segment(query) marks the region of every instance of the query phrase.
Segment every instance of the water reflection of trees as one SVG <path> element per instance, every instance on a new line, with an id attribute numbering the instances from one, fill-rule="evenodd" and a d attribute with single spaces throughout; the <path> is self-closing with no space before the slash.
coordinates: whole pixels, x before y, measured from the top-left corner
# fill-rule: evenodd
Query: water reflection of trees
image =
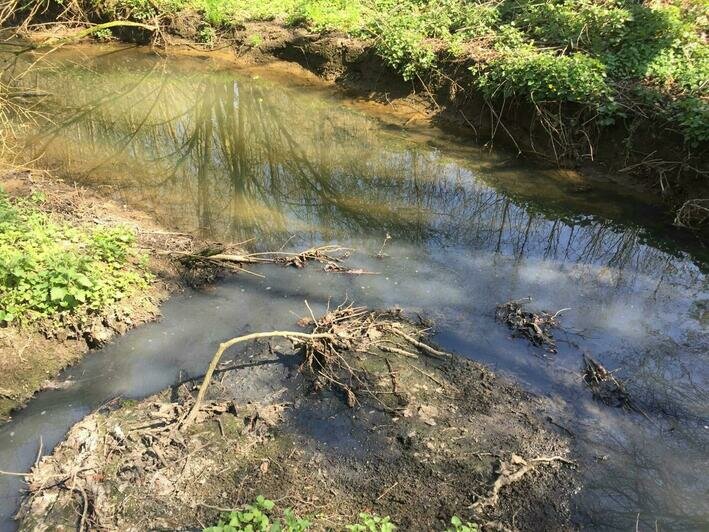
<path id="1" fill-rule="evenodd" d="M 595 530 L 665 530 L 680 531 L 704 529 L 709 508 L 706 498 L 706 480 L 696 466 L 704 460 L 706 443 L 701 428 L 682 428 L 682 438 L 659 438 L 655 427 L 649 426 L 639 427 L 635 424 L 626 422 L 624 431 L 607 431 L 595 425 L 588 426 L 588 432 L 580 435 L 580 444 L 590 446 L 589 453 L 608 457 L 601 464 L 590 464 L 583 470 L 584 496 L 583 508 L 576 509 L 583 528 Z"/>
<path id="2" fill-rule="evenodd" d="M 619 228 L 592 218 L 571 220 L 532 208 L 497 192 L 476 178 L 476 171 L 464 162 L 448 158 L 440 151 L 404 140 L 382 130 L 372 120 L 319 97 L 290 90 L 268 82 L 243 79 L 224 74 L 197 76 L 169 73 L 154 66 L 146 73 L 132 67 L 123 71 L 112 69 L 100 75 L 72 70 L 48 80 L 55 92 L 58 85 L 71 100 L 60 102 L 67 112 L 45 144 L 49 153 L 84 169 L 87 173 L 120 188 L 126 198 L 154 209 L 164 220 L 183 227 L 199 228 L 205 236 L 237 240 L 255 237 L 265 244 L 282 240 L 285 233 L 298 232 L 311 239 L 339 239 L 388 233 L 396 238 L 431 245 L 451 245 L 496 252 L 517 257 L 533 256 L 549 260 L 609 267 L 619 283 L 643 272 L 662 280 L 662 273 L 684 262 L 644 242 L 643 230 L 636 227 Z"/>

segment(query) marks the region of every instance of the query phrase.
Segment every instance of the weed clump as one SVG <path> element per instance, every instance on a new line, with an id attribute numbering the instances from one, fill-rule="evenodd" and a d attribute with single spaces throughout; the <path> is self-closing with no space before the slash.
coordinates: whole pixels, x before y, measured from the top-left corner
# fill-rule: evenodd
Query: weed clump
<path id="1" fill-rule="evenodd" d="M 51 216 L 39 210 L 36 205 L 43 200 L 38 194 L 26 200 L 10 201 L 0 190 L 0 325 L 16 324 L 25 325 L 44 320 L 59 322 L 97 312 L 138 290 L 146 288 L 150 278 L 135 248 L 135 237 L 132 231 L 123 227 L 98 227 L 94 229 L 75 227 L 53 220 Z"/>

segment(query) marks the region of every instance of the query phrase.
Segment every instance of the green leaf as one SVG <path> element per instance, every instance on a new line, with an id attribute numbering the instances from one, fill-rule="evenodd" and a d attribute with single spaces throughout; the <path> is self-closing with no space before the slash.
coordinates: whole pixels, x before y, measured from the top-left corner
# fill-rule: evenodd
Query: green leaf
<path id="1" fill-rule="evenodd" d="M 85 275 L 80 273 L 75 277 L 75 278 L 78 284 L 83 287 L 86 288 L 90 288 L 94 286 L 90 279 Z"/>
<path id="2" fill-rule="evenodd" d="M 261 505 L 265 510 L 269 511 L 273 509 L 275 503 L 271 500 L 265 499 L 261 502 Z"/>
<path id="3" fill-rule="evenodd" d="M 50 291 L 50 299 L 53 301 L 58 301 L 63 300 L 67 293 L 67 291 L 65 288 L 61 287 L 52 287 Z"/>

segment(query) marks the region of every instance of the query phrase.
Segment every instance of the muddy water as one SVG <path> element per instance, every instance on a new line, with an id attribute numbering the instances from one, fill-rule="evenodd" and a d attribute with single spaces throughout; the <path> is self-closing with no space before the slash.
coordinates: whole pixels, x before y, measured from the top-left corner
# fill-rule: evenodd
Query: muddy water
<path id="1" fill-rule="evenodd" d="M 224 281 L 211 289 L 176 297 L 164 307 L 164 320 L 126 335 L 64 374 L 68 388 L 42 393 L 10 423 L 0 427 L 0 469 L 22 471 L 35 459 L 40 439 L 46 452 L 61 439 L 69 426 L 98 405 L 116 396 L 140 398 L 189 375 L 200 375 L 219 340 L 249 331 L 291 327 L 304 310 L 303 300 L 320 307 L 348 296 L 372 307 L 395 305 L 435 318 L 439 345 L 487 363 L 535 392 L 555 398 L 551 428 L 572 432 L 584 488 L 576 495 L 574 520 L 587 529 L 605 529 L 698 530 L 709 526 L 707 463 L 709 432 L 707 380 L 709 308 L 706 249 L 697 240 L 669 229 L 657 206 L 606 181 L 589 182 L 572 174 L 522 166 L 505 154 L 490 153 L 430 129 L 396 126 L 399 117 L 365 114 L 358 105 L 283 69 L 236 69 L 218 60 L 156 57 L 141 49 L 72 50 L 38 75 L 35 82 L 51 95 L 44 104 L 51 119 L 30 135 L 32 147 L 55 169 L 91 186 L 102 187 L 121 201 L 151 211 L 167 227 L 236 242 L 253 238 L 256 248 L 299 247 L 331 242 L 355 247 L 351 264 L 380 274 L 359 277 L 270 267 L 257 270 L 264 278 L 245 276 Z M 493 317 L 496 303 L 531 295 L 536 309 L 572 308 L 564 314 L 558 354 L 548 354 L 513 338 Z M 594 401 L 578 376 L 584 351 L 626 380 L 645 416 L 606 407 Z M 10 530 L 21 482 L 13 477 L 0 477 L 0 529 Z M 389 233 L 385 259 L 374 258 Z M 313 430 L 322 437 L 334 438 L 331 430 Z"/>

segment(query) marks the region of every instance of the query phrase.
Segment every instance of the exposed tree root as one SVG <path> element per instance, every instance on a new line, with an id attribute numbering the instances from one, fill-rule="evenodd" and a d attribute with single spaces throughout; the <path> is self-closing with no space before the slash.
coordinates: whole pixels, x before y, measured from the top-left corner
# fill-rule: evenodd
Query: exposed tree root
<path id="1" fill-rule="evenodd" d="M 513 453 L 509 461 L 500 461 L 499 468 L 499 474 L 487 496 L 480 499 L 474 503 L 473 508 L 478 513 L 489 507 L 495 508 L 499 500 L 501 490 L 507 486 L 519 481 L 528 473 L 536 468 L 539 464 L 548 464 L 557 461 L 571 465 L 576 465 L 571 461 L 561 456 L 541 457 L 526 460 L 518 455 Z"/>

